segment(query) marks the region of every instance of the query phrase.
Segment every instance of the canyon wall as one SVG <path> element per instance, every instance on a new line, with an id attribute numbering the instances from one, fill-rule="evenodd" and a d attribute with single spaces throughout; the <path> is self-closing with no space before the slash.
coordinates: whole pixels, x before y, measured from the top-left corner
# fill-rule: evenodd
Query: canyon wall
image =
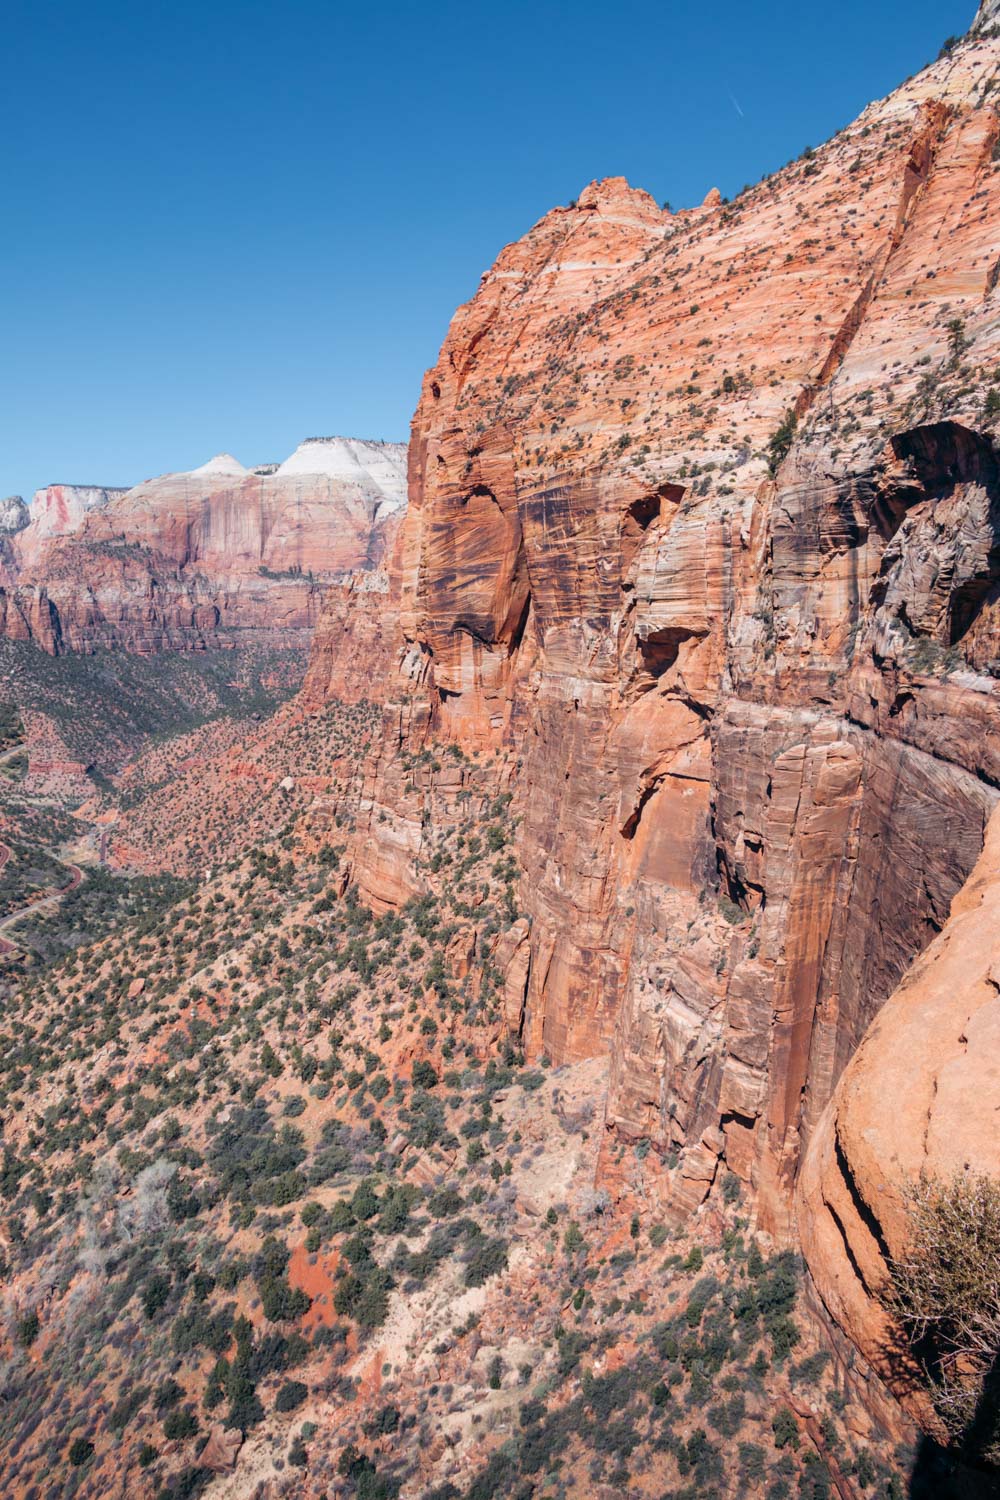
<path id="1" fill-rule="evenodd" d="M 39 491 L 31 504 L 29 524 L 12 535 L 0 581 L 0 633 L 14 639 L 30 639 L 51 653 L 116 648 L 145 653 L 162 649 L 199 649 L 224 643 L 235 631 L 253 631 L 281 644 L 306 643 L 318 618 L 324 588 L 334 580 L 378 566 L 405 502 L 405 446 L 333 438 L 306 440 L 285 463 L 249 470 L 229 455 L 220 455 L 195 470 L 148 480 L 128 491 L 58 485 Z"/>
<path id="2" fill-rule="evenodd" d="M 672 215 L 619 178 L 596 183 L 506 249 L 453 320 L 438 362 L 425 378 L 410 445 L 409 510 L 392 554 L 386 612 L 335 598 L 318 635 L 309 690 L 356 697 L 360 649 L 387 699 L 383 739 L 369 768 L 353 873 L 365 898 L 383 908 L 412 895 L 432 791 L 411 765 L 430 741 L 486 751 L 514 789 L 523 919 L 504 947 L 508 1024 L 532 1054 L 564 1061 L 611 1053 L 609 1123 L 620 1136 L 651 1139 L 663 1163 L 663 1198 L 681 1214 L 700 1203 L 726 1168 L 752 1187 L 763 1227 L 788 1234 L 798 1165 L 844 1067 L 913 959 L 943 928 L 952 899 L 976 863 L 1000 782 L 1000 490 L 996 438 L 1000 407 L 1000 172 L 997 37 L 985 26 L 834 138 L 727 204 L 713 191 L 700 208 Z"/>

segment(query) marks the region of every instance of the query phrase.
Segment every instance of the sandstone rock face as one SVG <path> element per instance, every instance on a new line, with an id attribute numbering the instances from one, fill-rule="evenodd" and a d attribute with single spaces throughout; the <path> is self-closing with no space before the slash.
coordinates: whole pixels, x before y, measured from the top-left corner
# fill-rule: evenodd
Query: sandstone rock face
<path id="1" fill-rule="evenodd" d="M 22 530 L 29 524 L 29 511 L 20 495 L 11 495 L 0 500 L 0 585 L 14 577 L 16 568 L 13 545 L 14 535 Z"/>
<path id="2" fill-rule="evenodd" d="M 310 650 L 309 664 L 302 695 L 307 705 L 317 706 L 333 697 L 352 704 L 377 695 L 378 685 L 392 680 L 399 651 L 399 589 L 383 564 L 372 569 L 354 572 L 329 584 Z M 382 529 L 382 543 L 389 548 L 398 531 L 398 517 L 387 518 Z"/>
<path id="3" fill-rule="evenodd" d="M 48 544 L 55 540 L 72 536 L 79 530 L 91 512 L 102 510 L 114 500 L 127 494 L 127 488 L 56 484 L 36 491 L 27 518 L 28 523 L 19 539 L 17 551 L 19 563 L 29 566 L 40 558 Z"/>
<path id="4" fill-rule="evenodd" d="M 943 928 L 952 898 L 976 863 L 1000 782 L 1000 490 L 996 441 L 1000 339 L 1000 122 L 989 83 L 1000 62 L 1000 43 L 986 31 L 973 36 L 822 147 L 736 199 L 671 215 L 619 178 L 593 184 L 506 249 L 453 321 L 438 364 L 426 376 L 410 445 L 410 505 L 389 565 L 393 646 L 356 612 L 343 624 L 344 595 L 331 602 L 328 639 L 368 641 L 372 668 L 390 672 L 384 737 L 370 766 L 354 872 L 363 895 L 378 908 L 412 895 L 429 802 L 406 768 L 431 739 L 496 752 L 497 776 L 512 778 L 525 932 L 504 952 L 507 1012 L 529 1051 L 563 1061 L 611 1053 L 610 1124 L 625 1135 L 649 1137 L 665 1159 L 665 1196 L 682 1211 L 700 1202 L 724 1167 L 754 1186 L 763 1226 L 786 1233 L 798 1163 L 847 1061 L 912 960 Z M 330 649 L 310 678 L 314 693 L 337 688 Z"/>
<path id="5" fill-rule="evenodd" d="M 29 515 L 28 508 L 20 495 L 12 495 L 0 499 L 0 533 L 10 535 L 23 529 L 29 523 Z"/>
<path id="6" fill-rule="evenodd" d="M 9 638 L 32 639 L 49 652 L 116 647 L 143 652 L 166 648 L 194 650 L 221 643 L 232 630 L 257 630 L 285 643 L 307 638 L 318 616 L 324 586 L 334 578 L 378 565 L 405 499 L 405 449 L 400 445 L 332 438 L 307 440 L 285 463 L 249 470 L 225 453 L 189 473 L 167 475 L 123 492 L 57 485 L 38 492 L 32 504 L 30 524 L 16 534 L 0 600 L 0 626 Z"/>
<path id="7" fill-rule="evenodd" d="M 917 1387 L 900 1383 L 899 1361 L 888 1354 L 894 1344 L 876 1293 L 888 1275 L 888 1258 L 901 1255 L 907 1244 L 906 1189 L 924 1173 L 950 1181 L 956 1174 L 1000 1176 L 1000 932 L 1000 813 L 993 814 L 984 851 L 967 883 L 955 898 L 946 927 L 920 957 L 870 1027 L 822 1115 L 803 1168 L 798 1190 L 798 1217 L 803 1246 L 816 1285 L 831 1315 L 925 1425 L 934 1426 Z"/>
<path id="8" fill-rule="evenodd" d="M 216 1473 L 225 1473 L 234 1469 L 243 1441 L 243 1432 L 237 1428 L 226 1429 L 220 1424 L 214 1424 L 210 1430 L 208 1438 L 199 1456 L 199 1465 Z"/>

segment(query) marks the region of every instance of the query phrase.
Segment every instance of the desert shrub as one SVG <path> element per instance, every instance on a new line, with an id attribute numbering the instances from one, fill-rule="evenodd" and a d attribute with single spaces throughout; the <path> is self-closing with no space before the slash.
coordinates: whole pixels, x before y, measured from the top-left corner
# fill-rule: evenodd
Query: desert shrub
<path id="1" fill-rule="evenodd" d="M 119 1437 L 149 1395 L 149 1386 L 139 1385 L 121 1395 L 108 1416 L 108 1426 Z"/>
<path id="2" fill-rule="evenodd" d="M 817 1384 L 821 1377 L 830 1357 L 827 1351 L 822 1350 L 793 1366 L 790 1372 L 793 1382 L 797 1382 L 812 1386 Z"/>
<path id="3" fill-rule="evenodd" d="M 438 1075 L 432 1064 L 423 1059 L 419 1059 L 413 1063 L 411 1078 L 415 1088 L 431 1089 L 438 1084 Z"/>
<path id="4" fill-rule="evenodd" d="M 707 1415 L 710 1425 L 725 1438 L 732 1438 L 741 1429 L 745 1416 L 745 1399 L 741 1393 L 737 1393 L 724 1402 L 710 1408 Z"/>
<path id="5" fill-rule="evenodd" d="M 290 1255 L 287 1247 L 271 1235 L 263 1243 L 254 1260 L 254 1271 L 265 1317 L 270 1321 L 278 1322 L 296 1319 L 304 1315 L 311 1305 L 311 1299 L 301 1289 L 292 1288 L 284 1274 Z"/>
<path id="6" fill-rule="evenodd" d="M 68 1454 L 69 1463 L 74 1467 L 81 1467 L 89 1461 L 94 1452 L 94 1444 L 86 1438 L 78 1437 L 71 1444 Z"/>
<path id="7" fill-rule="evenodd" d="M 354 1444 L 348 1444 L 341 1452 L 337 1465 L 337 1472 L 351 1483 L 359 1500 L 390 1500 L 398 1493 L 400 1481 L 379 1476 L 375 1464 L 368 1455 L 358 1450 Z"/>
<path id="8" fill-rule="evenodd" d="M 379 1409 L 375 1414 L 365 1425 L 364 1430 L 370 1436 L 390 1435 L 398 1430 L 401 1417 L 399 1408 L 391 1404 Z"/>
<path id="9" fill-rule="evenodd" d="M 370 1328 L 380 1327 L 387 1317 L 389 1294 L 394 1285 L 393 1277 L 386 1269 L 371 1263 L 342 1278 L 334 1295 L 334 1305 L 337 1312 L 343 1316 L 351 1316 L 361 1327 Z"/>
<path id="10" fill-rule="evenodd" d="M 198 1429 L 198 1422 L 193 1413 L 187 1409 L 180 1409 L 170 1412 L 163 1422 L 164 1435 L 170 1440 L 183 1439 L 194 1435 Z"/>
<path id="11" fill-rule="evenodd" d="M 169 1377 L 161 1382 L 154 1395 L 154 1406 L 158 1414 L 172 1410 L 178 1405 L 183 1395 L 183 1388 L 175 1379 Z"/>
<path id="12" fill-rule="evenodd" d="M 741 1194 L 741 1181 L 733 1172 L 727 1172 L 723 1178 L 722 1189 L 724 1201 L 730 1204 L 735 1204 L 739 1202 Z"/>
<path id="13" fill-rule="evenodd" d="M 759 1484 L 763 1479 L 766 1473 L 765 1462 L 765 1452 L 759 1445 L 751 1443 L 740 1443 L 739 1448 L 739 1454 L 741 1474 L 744 1479 L 753 1484 Z"/>
<path id="14" fill-rule="evenodd" d="M 171 1288 L 171 1282 L 169 1277 L 162 1273 L 155 1273 L 146 1281 L 142 1294 L 143 1309 L 147 1317 L 152 1320 L 164 1307 L 169 1297 Z"/>
<path id="15" fill-rule="evenodd" d="M 261 1281 L 258 1287 L 261 1296 L 264 1315 L 269 1321 L 278 1322 L 298 1319 L 306 1313 L 311 1305 L 311 1298 L 299 1288 L 292 1288 L 285 1277 L 272 1277 Z"/>
<path id="16" fill-rule="evenodd" d="M 576 1221 L 571 1221 L 566 1230 L 563 1237 L 563 1243 L 565 1250 L 569 1253 L 573 1253 L 585 1245 L 586 1241 Z"/>
<path id="17" fill-rule="evenodd" d="M 304 1383 L 293 1380 L 286 1380 L 278 1390 L 275 1401 L 275 1409 L 279 1412 L 289 1412 L 295 1410 L 308 1397 L 308 1388 Z"/>
<path id="18" fill-rule="evenodd" d="M 40 1322 L 37 1310 L 33 1309 L 18 1322 L 16 1333 L 18 1343 L 25 1348 L 30 1347 L 37 1337 L 40 1330 Z"/>
<path id="19" fill-rule="evenodd" d="M 925 1176 L 906 1194 L 909 1234 L 907 1251 L 890 1263 L 889 1275 L 881 1292 L 881 1299 L 899 1327 L 909 1351 L 922 1367 L 931 1398 L 954 1443 L 976 1460 L 1000 1465 L 1000 1184 L 989 1177 L 959 1174 L 949 1181 Z"/>
<path id="20" fill-rule="evenodd" d="M 799 1333 L 791 1317 L 798 1290 L 797 1262 L 793 1252 L 785 1251 L 773 1257 L 766 1263 L 757 1279 L 756 1294 L 757 1305 L 767 1332 L 771 1339 L 774 1359 L 779 1362 L 784 1359 L 799 1340 Z"/>
<path id="21" fill-rule="evenodd" d="M 482 1238 L 475 1243 L 466 1266 L 464 1281 L 466 1286 L 473 1287 L 482 1285 L 490 1278 L 506 1268 L 508 1261 L 508 1244 L 503 1238 Z"/>
<path id="22" fill-rule="evenodd" d="M 799 1443 L 797 1422 L 793 1414 L 787 1406 L 781 1406 L 771 1421 L 775 1447 L 781 1449 L 788 1445 L 797 1448 Z"/>
<path id="23" fill-rule="evenodd" d="M 768 441 L 768 467 L 773 478 L 781 463 L 791 449 L 797 425 L 797 418 L 793 409 L 789 409 L 781 423 Z"/>
<path id="24" fill-rule="evenodd" d="M 364 1179 L 356 1188 L 350 1201 L 350 1206 L 353 1217 L 361 1223 L 370 1219 L 378 1212 L 380 1206 L 378 1197 L 370 1180 Z"/>
<path id="25" fill-rule="evenodd" d="M 436 1191 L 428 1201 L 427 1206 L 431 1214 L 436 1218 L 448 1217 L 458 1212 L 463 1206 L 463 1201 L 459 1192 L 450 1186 L 446 1186 Z"/>
<path id="26" fill-rule="evenodd" d="M 379 1233 L 388 1235 L 401 1233 L 408 1223 L 413 1196 L 413 1190 L 408 1186 L 400 1186 L 389 1191 L 381 1202 L 379 1214 L 375 1226 Z"/>
<path id="27" fill-rule="evenodd" d="M 565 1376 L 577 1367 L 583 1354 L 590 1345 L 590 1338 L 580 1330 L 571 1330 L 560 1335 L 557 1340 L 558 1350 L 558 1356 L 557 1367 L 560 1375 Z"/>

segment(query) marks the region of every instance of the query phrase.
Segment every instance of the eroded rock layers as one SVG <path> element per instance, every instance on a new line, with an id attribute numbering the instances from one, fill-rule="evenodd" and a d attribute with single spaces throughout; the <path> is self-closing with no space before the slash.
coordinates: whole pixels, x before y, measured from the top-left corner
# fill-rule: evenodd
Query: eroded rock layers
<path id="1" fill-rule="evenodd" d="M 1000 477 L 996 438 L 1000 336 L 999 42 L 983 29 L 837 136 L 738 198 L 672 216 L 618 178 L 595 184 L 506 249 L 453 321 L 439 360 L 425 380 L 410 447 L 409 510 L 393 553 L 387 614 L 334 606 L 317 644 L 310 691 L 354 694 L 335 645 L 370 645 L 372 670 L 390 673 L 384 736 L 369 771 L 354 876 L 376 907 L 400 902 L 417 887 L 412 860 L 424 840 L 428 779 L 411 768 L 431 740 L 496 750 L 496 765 L 513 778 L 523 918 L 495 956 L 504 973 L 508 1024 L 532 1052 L 563 1061 L 611 1052 L 610 1123 L 626 1136 L 650 1138 L 664 1160 L 664 1194 L 681 1212 L 703 1200 L 723 1164 L 753 1186 L 764 1227 L 786 1229 L 802 1152 L 863 1034 L 916 955 L 943 929 L 951 900 L 977 861 L 1000 781 Z"/>
<path id="2" fill-rule="evenodd" d="M 128 491 L 56 484 L 36 493 L 27 526 L 20 526 L 0 555 L 0 636 L 33 641 L 51 653 L 115 648 L 144 653 L 165 649 L 196 650 L 224 643 L 236 630 L 263 633 L 274 644 L 306 644 L 318 618 L 325 586 L 379 566 L 405 503 L 405 450 L 402 445 L 333 438 L 307 440 L 285 463 L 249 470 L 229 455 L 220 455 L 194 471 L 151 479 Z"/>

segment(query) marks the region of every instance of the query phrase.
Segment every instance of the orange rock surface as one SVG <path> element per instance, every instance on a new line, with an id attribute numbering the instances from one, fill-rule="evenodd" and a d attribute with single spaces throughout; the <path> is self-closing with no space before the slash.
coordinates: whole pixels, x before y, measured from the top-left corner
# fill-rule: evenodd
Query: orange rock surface
<path id="1" fill-rule="evenodd" d="M 815 1282 L 830 1313 L 921 1420 L 933 1426 L 918 1383 L 901 1385 L 900 1360 L 891 1354 L 895 1342 L 877 1295 L 888 1276 L 888 1261 L 908 1249 L 906 1190 L 924 1174 L 948 1182 L 960 1174 L 1000 1176 L 1000 901 L 1000 815 L 993 814 L 983 855 L 953 903 L 950 919 L 879 1013 L 844 1073 L 822 1117 L 805 1162 L 798 1192 L 798 1218 L 803 1247 Z"/>

